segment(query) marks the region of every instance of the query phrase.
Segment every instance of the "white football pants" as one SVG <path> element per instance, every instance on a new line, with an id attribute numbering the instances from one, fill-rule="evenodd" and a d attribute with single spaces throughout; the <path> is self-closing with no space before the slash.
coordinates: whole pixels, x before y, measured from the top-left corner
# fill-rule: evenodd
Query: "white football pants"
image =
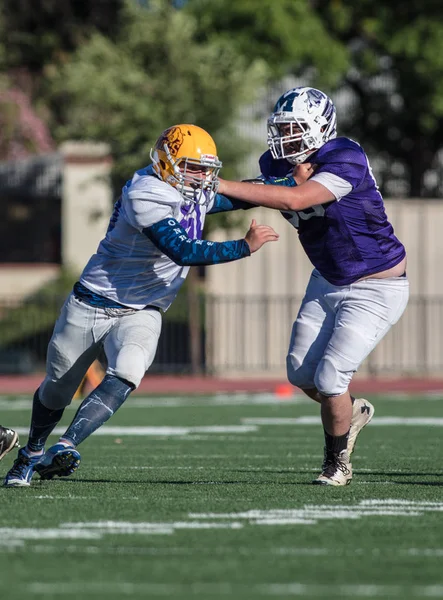
<path id="1" fill-rule="evenodd" d="M 315 269 L 312 274 L 296 320 L 293 326 L 287 359 L 287 375 L 290 383 L 303 389 L 316 389 L 326 396 L 333 396 L 345 393 L 353 376 L 363 361 L 401 316 L 405 309 L 409 298 L 409 283 L 406 277 L 400 277 L 381 279 L 367 279 L 345 286 L 333 286 Z"/>
<path id="2" fill-rule="evenodd" d="M 55 326 L 48 348 L 47 357 L 47 374 L 39 390 L 39 398 L 46 407 L 53 409 L 65 407 L 70 403 L 87 370 L 103 348 L 108 362 L 107 373 L 117 376 L 128 381 L 137 388 L 142 378 L 154 359 L 161 330 L 162 316 L 158 310 L 109 309 L 90 306 L 78 299 L 71 293 L 65 302 Z"/>

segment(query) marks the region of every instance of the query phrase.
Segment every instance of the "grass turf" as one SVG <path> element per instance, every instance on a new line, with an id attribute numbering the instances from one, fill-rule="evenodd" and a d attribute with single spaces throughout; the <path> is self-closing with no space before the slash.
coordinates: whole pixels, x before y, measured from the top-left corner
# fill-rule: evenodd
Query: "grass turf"
<path id="1" fill-rule="evenodd" d="M 375 399 L 376 417 L 360 436 L 353 459 L 354 481 L 347 488 L 326 488 L 310 485 L 321 465 L 323 444 L 321 424 L 254 424 L 253 420 L 318 416 L 316 403 L 266 399 L 251 405 L 249 398 L 140 399 L 134 396 L 107 425 L 122 428 L 111 435 L 95 435 L 80 446 L 82 465 L 73 477 L 41 482 L 36 475 L 29 489 L 0 489 L 0 577 L 8 599 L 75 597 L 101 599 L 119 597 L 144 598 L 309 598 L 337 600 L 343 598 L 443 598 L 443 524 L 441 419 L 443 399 Z M 27 427 L 31 411 L 10 399 L 0 402 L 1 423 L 13 427 Z M 388 417 L 433 417 L 436 425 L 377 424 L 377 418 Z M 151 430 L 148 435 L 126 435 L 124 427 L 166 427 L 170 430 Z M 15 457 L 10 454 L 0 464 L 0 476 L 5 474 Z M 75 412 L 67 409 L 61 425 L 68 425 Z M 245 431 L 228 429 L 249 424 Z"/>

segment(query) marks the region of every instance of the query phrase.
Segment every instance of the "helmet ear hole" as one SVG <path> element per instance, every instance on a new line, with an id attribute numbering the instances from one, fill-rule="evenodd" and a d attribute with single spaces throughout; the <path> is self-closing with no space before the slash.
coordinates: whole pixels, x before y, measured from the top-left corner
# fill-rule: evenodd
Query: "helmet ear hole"
<path id="1" fill-rule="evenodd" d="M 159 160 L 162 169 L 165 169 L 166 167 L 166 163 L 162 160 L 160 158 L 160 162 Z"/>

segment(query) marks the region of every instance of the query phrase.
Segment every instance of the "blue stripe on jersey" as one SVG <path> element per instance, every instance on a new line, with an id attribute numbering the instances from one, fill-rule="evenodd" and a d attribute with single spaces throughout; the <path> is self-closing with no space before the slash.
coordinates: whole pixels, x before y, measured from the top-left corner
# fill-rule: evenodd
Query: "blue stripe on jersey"
<path id="1" fill-rule="evenodd" d="M 94 307 L 105 308 L 129 308 L 115 301 L 113 301 L 90 290 L 80 283 L 81 282 L 76 282 L 73 289 L 74 295 L 87 304 Z"/>
<path id="2" fill-rule="evenodd" d="M 143 232 L 161 252 L 165 254 L 179 266 L 207 265 L 224 263 L 250 256 L 249 246 L 244 239 L 224 242 L 214 242 L 189 238 L 184 228 L 174 218 L 166 218 L 143 230 Z"/>

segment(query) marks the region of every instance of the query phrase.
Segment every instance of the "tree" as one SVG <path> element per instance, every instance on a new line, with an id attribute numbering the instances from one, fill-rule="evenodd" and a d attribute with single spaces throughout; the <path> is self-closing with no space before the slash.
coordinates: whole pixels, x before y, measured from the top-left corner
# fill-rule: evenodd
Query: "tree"
<path id="1" fill-rule="evenodd" d="M 251 91 L 263 83 L 266 71 L 263 62 L 257 59 L 249 63 L 237 53 L 228 40 L 221 39 L 197 41 L 195 19 L 184 10 L 174 9 L 167 0 L 152 0 L 147 8 L 128 1 L 121 18 L 121 26 L 115 41 L 98 32 L 94 33 L 88 42 L 76 51 L 69 62 L 54 69 L 51 78 L 52 103 L 60 105 L 61 125 L 53 124 L 57 139 L 87 138 L 110 142 L 115 162 L 114 181 L 117 190 L 133 171 L 149 162 L 149 151 L 161 131 L 172 124 L 179 122 L 196 123 L 210 132 L 216 140 L 220 154 L 226 163 L 234 164 L 236 156 L 242 153 L 241 141 L 233 134 L 233 123 L 240 105 L 251 97 Z"/>
<path id="2" fill-rule="evenodd" d="M 329 33 L 327 23 L 322 22 L 308 0 L 189 0 L 183 8 L 197 19 L 199 38 L 205 40 L 220 38 L 229 41 L 244 56 L 252 60 L 260 57 L 269 67 L 269 76 L 271 80 L 277 80 L 290 73 L 310 78 L 314 75 L 320 84 L 330 89 L 338 82 L 348 65 L 347 49 Z"/>
<path id="3" fill-rule="evenodd" d="M 441 17 L 441 3 L 434 0 L 391 0 L 387 2 L 368 0 L 340 0 L 324 2 L 317 0 L 314 6 L 332 34 L 349 48 L 352 64 L 341 85 L 350 95 L 345 118 L 341 121 L 346 131 L 363 143 L 370 154 L 378 157 L 379 165 L 378 179 L 384 192 L 390 194 L 395 193 L 413 197 L 441 197 L 443 190 L 443 178 L 428 178 L 429 174 L 440 166 L 439 153 L 443 145 L 443 25 Z M 393 184 L 397 181 L 399 185 L 397 192 Z"/>
<path id="4" fill-rule="evenodd" d="M 75 0 L 32 0 L 3 0 L 0 7 L 0 126 L 2 133 L 0 143 L 0 160 L 16 159 L 53 150 L 54 144 L 49 128 L 51 99 L 47 92 L 46 75 L 54 64 L 66 62 L 73 51 L 88 38 L 95 29 L 106 31 L 109 36 L 118 28 L 118 15 L 124 0 L 108 0 L 104 2 L 79 2 Z M 57 119 L 57 105 L 52 105 L 52 121 Z"/>

